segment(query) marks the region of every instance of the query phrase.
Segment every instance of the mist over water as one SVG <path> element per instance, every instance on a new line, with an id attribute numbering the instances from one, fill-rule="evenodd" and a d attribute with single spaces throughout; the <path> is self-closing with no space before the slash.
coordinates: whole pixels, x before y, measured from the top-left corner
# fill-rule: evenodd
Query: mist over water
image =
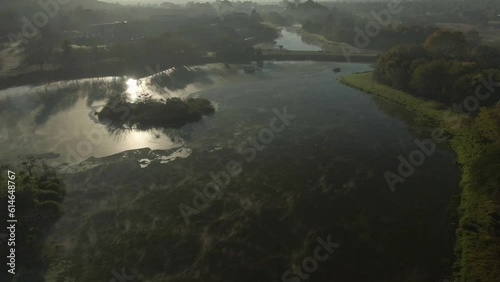
<path id="1" fill-rule="evenodd" d="M 499 257 L 494 247 L 500 240 L 498 197 L 500 142 L 498 87 L 500 64 L 498 3 L 482 0 L 457 5 L 454 1 L 255 1 L 212 1 L 200 3 L 181 0 L 98 0 L 46 1 L 22 0 L 1 4 L 0 19 L 0 203 L 0 219 L 11 225 L 0 233 L 0 254 L 9 270 L 0 272 L 1 282 L 103 281 L 252 282 L 258 281 L 377 282 L 495 281 L 500 276 Z"/>

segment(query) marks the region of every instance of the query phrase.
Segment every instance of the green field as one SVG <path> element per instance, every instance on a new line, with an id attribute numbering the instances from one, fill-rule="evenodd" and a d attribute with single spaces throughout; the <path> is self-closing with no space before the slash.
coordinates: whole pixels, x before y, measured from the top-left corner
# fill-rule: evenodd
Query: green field
<path id="1" fill-rule="evenodd" d="M 493 142 L 485 142 L 482 136 L 484 130 L 495 132 L 493 125 L 477 122 L 473 119 L 462 117 L 447 110 L 446 106 L 434 101 L 427 101 L 409 94 L 378 83 L 372 79 L 372 72 L 347 76 L 340 79 L 342 83 L 404 106 L 409 110 L 416 112 L 427 118 L 431 119 L 452 136 L 450 142 L 455 153 L 462 171 L 461 188 L 461 200 L 458 212 L 459 219 L 455 249 L 457 258 L 453 271 L 458 280 L 466 282 L 479 281 L 497 281 L 500 276 L 500 236 L 499 232 L 500 216 L 500 199 L 498 190 L 500 163 L 498 162 L 499 156 L 499 141 Z M 458 126 L 450 122 L 448 121 L 457 118 L 463 122 Z"/>

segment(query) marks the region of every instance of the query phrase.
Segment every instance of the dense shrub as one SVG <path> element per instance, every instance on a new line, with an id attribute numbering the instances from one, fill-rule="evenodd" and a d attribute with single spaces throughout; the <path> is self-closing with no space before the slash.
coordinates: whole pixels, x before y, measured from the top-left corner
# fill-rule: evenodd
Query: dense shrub
<path id="1" fill-rule="evenodd" d="M 458 32 L 438 31 L 430 36 L 423 45 L 401 45 L 391 48 L 379 57 L 374 73 L 375 80 L 401 90 L 407 91 L 416 95 L 448 104 L 461 103 L 470 95 L 474 95 L 479 85 L 487 81 L 500 82 L 500 76 L 498 59 L 488 55 L 500 54 L 499 50 L 489 46 L 473 46 L 472 42 L 467 42 L 464 35 Z M 499 100 L 499 95 L 492 96 L 481 102 L 481 106 L 491 106 Z M 486 51 L 488 56 L 480 52 Z"/>
<path id="2" fill-rule="evenodd" d="M 101 111 L 97 113 L 98 119 L 102 122 L 106 123 L 116 128 L 123 127 L 144 129 L 155 128 L 179 128 L 188 123 L 199 121 L 204 116 L 211 114 L 216 111 L 210 101 L 199 98 L 189 98 L 185 100 L 178 98 L 170 98 L 165 101 L 153 99 L 147 95 L 144 95 L 134 103 L 128 102 L 124 96 L 118 96 L 111 98 Z"/>

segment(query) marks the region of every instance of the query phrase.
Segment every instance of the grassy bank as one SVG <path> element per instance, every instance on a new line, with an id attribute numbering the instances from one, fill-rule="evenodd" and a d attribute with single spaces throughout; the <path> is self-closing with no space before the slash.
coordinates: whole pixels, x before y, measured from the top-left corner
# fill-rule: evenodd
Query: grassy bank
<path id="1" fill-rule="evenodd" d="M 309 44 L 318 46 L 322 48 L 324 52 L 331 54 L 339 54 L 339 60 L 346 60 L 342 47 L 348 50 L 352 50 L 354 47 L 346 43 L 332 41 L 328 39 L 322 35 L 308 32 L 298 26 L 280 26 L 267 22 L 264 23 L 264 24 L 277 30 L 284 29 L 290 32 L 294 32 L 301 36 L 301 39 L 305 42 Z M 351 57 L 362 58 L 368 58 L 369 61 L 376 60 L 377 56 L 382 52 L 374 50 L 363 50 L 359 53 L 355 53 L 351 55 Z M 269 44 L 254 45 L 257 48 L 268 49 L 272 49 L 276 45 L 267 43 Z"/>
<path id="2" fill-rule="evenodd" d="M 438 102 L 430 100 L 424 100 L 421 98 L 416 97 L 403 91 L 397 90 L 385 85 L 381 84 L 374 80 L 372 80 L 372 72 L 357 74 L 343 77 L 339 80 L 344 84 L 372 94 L 403 106 L 410 111 L 416 112 L 432 120 L 437 124 L 443 127 L 448 132 L 453 133 L 454 129 L 451 123 L 445 121 L 444 116 L 450 117 L 445 120 L 452 120 L 455 118 L 459 118 L 459 115 L 450 111 L 442 104 Z"/>
<path id="3" fill-rule="evenodd" d="M 301 28 L 298 28 L 294 30 L 301 36 L 303 40 L 307 43 L 318 45 L 324 49 L 331 52 L 335 52 L 343 54 L 342 46 L 348 50 L 351 50 L 356 47 L 344 42 L 337 42 L 329 40 L 325 36 L 318 34 L 308 32 Z M 360 53 L 356 53 L 356 55 L 367 56 L 374 56 L 374 57 L 378 56 L 381 52 L 376 50 L 367 50 L 363 49 Z"/>
<path id="4" fill-rule="evenodd" d="M 456 154 L 462 171 L 461 188 L 461 202 L 458 210 L 459 220 L 455 249 L 457 260 L 453 271 L 458 281 L 470 282 L 477 281 L 497 281 L 500 276 L 500 192 L 498 186 L 500 179 L 500 141 L 498 137 L 498 108 L 483 111 L 477 119 L 467 118 L 450 111 L 443 105 L 434 101 L 428 101 L 378 83 L 372 79 L 372 73 L 362 73 L 348 76 L 341 78 L 341 82 L 347 85 L 399 104 L 412 111 L 431 119 L 452 136 L 450 142 Z"/>

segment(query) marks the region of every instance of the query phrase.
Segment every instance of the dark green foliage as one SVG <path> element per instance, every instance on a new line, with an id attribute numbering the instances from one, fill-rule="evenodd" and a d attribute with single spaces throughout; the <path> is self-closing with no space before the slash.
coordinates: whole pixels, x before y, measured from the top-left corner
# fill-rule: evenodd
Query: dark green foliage
<path id="1" fill-rule="evenodd" d="M 55 202 L 61 202 L 63 198 L 63 195 L 55 191 L 47 190 L 38 190 L 37 193 L 37 197 L 39 201 L 44 202 L 48 201 Z"/>
<path id="2" fill-rule="evenodd" d="M 398 89 L 405 90 L 409 88 L 411 73 L 416 67 L 416 63 L 421 63 L 425 61 L 427 55 L 425 51 L 421 46 L 415 45 L 400 45 L 387 51 L 380 57 L 374 74 L 376 79 L 392 86 Z"/>
<path id="3" fill-rule="evenodd" d="M 463 129 L 452 141 L 454 149 L 457 153 L 459 162 L 463 167 L 462 187 L 463 191 L 460 209 L 461 217 L 459 226 L 457 230 L 457 242 L 456 251 L 458 259 L 457 264 L 460 281 L 494 281 L 500 274 L 500 255 L 496 249 L 490 246 L 500 243 L 500 226 L 499 222 L 500 204 L 499 190 L 500 176 L 499 172 L 500 166 L 498 160 L 500 156 L 500 105 L 492 108 L 483 108 L 475 119 L 470 121 L 470 125 Z"/>
<path id="4" fill-rule="evenodd" d="M 302 24 L 303 30 L 312 33 L 318 34 L 331 41 L 338 42 L 343 42 L 361 48 L 376 50 L 385 50 L 399 44 L 420 44 L 424 42 L 426 38 L 437 30 L 433 27 L 426 27 L 415 25 L 396 24 L 398 25 L 376 23 L 379 29 L 374 36 L 367 36 L 367 26 L 373 26 L 374 20 L 372 15 L 368 13 L 368 17 L 353 13 L 356 9 L 347 9 L 339 10 L 334 8 L 325 10 L 319 9 L 303 9 L 300 5 L 296 8 L 289 8 L 288 11 L 294 16 L 296 21 Z M 364 37 L 369 38 L 367 46 L 360 47 L 356 40 L 362 33 Z M 387 8 L 385 7 L 379 7 L 371 11 Z M 294 7 L 294 3 L 288 5 Z M 354 28 L 358 27 L 358 31 Z"/>
<path id="5" fill-rule="evenodd" d="M 496 143 L 496 145 L 500 147 L 500 106 L 496 106 L 496 108 L 490 109 L 483 109 L 476 119 L 476 125 L 481 135 L 487 143 Z"/>
<path id="6" fill-rule="evenodd" d="M 286 26 L 291 24 L 290 20 L 285 17 L 279 13 L 277 12 L 271 11 L 273 12 L 268 12 L 268 13 L 264 15 L 264 19 L 268 22 L 277 25 L 282 26 Z"/>
<path id="7" fill-rule="evenodd" d="M 108 124 L 114 129 L 122 127 L 145 129 L 156 128 L 179 128 L 187 123 L 199 121 L 204 116 L 211 114 L 216 111 L 210 101 L 199 98 L 189 98 L 185 100 L 178 98 L 170 98 L 165 101 L 154 100 L 147 94 L 142 96 L 134 103 L 128 102 L 124 96 L 116 96 L 110 99 L 104 107 L 97 115 L 100 121 Z"/>
<path id="8" fill-rule="evenodd" d="M 16 227 L 16 258 L 23 259 L 18 264 L 17 271 L 18 281 L 44 281 L 39 279 L 49 262 L 46 257 L 42 257 L 43 244 L 48 232 L 63 214 L 63 207 L 62 203 L 64 199 L 65 189 L 64 184 L 61 179 L 57 177 L 54 170 L 46 166 L 38 159 L 33 157 L 22 160 L 22 169 L 10 165 L 8 169 L 16 173 L 14 181 L 16 186 L 15 193 L 15 215 L 17 220 Z M 7 203 L 9 195 L 7 184 L 7 168 L 2 168 L 0 178 L 0 202 Z M 7 207 L 4 206 L 0 211 L 1 218 L 7 218 Z M 7 255 L 7 244 L 1 244 L 0 250 Z M 29 272 L 25 271 L 25 266 L 29 266 Z"/>
<path id="9" fill-rule="evenodd" d="M 444 91 L 444 82 L 448 81 L 448 73 L 447 62 L 443 60 L 434 60 L 427 63 L 422 64 L 415 69 L 412 75 L 410 84 L 412 89 L 419 95 L 427 98 L 439 100 L 439 98 Z"/>
<path id="10" fill-rule="evenodd" d="M 55 219 L 59 219 L 62 215 L 63 213 L 63 209 L 59 202 L 52 200 L 45 200 L 41 198 L 39 198 L 39 202 L 36 206 L 38 211 L 43 215 L 39 217 L 41 218 L 43 223 L 49 223 L 53 220 Z M 58 197 L 62 200 L 61 196 Z"/>
<path id="11" fill-rule="evenodd" d="M 493 82 L 500 82 L 500 72 L 496 69 L 489 68 L 500 66 L 497 62 L 495 57 L 490 58 L 479 52 L 485 51 L 489 56 L 500 52 L 493 47 L 480 46 L 472 47 L 472 42 L 467 42 L 464 35 L 458 32 L 438 31 L 429 37 L 423 45 L 400 45 L 390 49 L 379 57 L 374 74 L 376 80 L 389 86 L 415 94 L 422 97 L 439 101 L 449 105 L 456 103 L 462 104 L 467 97 L 475 95 L 477 87 L 484 81 L 488 81 L 491 77 Z M 489 106 L 495 104 L 499 99 L 498 95 L 493 95 L 489 98 L 480 102 L 480 106 Z"/>
<path id="12" fill-rule="evenodd" d="M 464 58 L 468 50 L 468 43 L 465 36 L 462 32 L 458 31 L 439 30 L 430 35 L 426 40 L 423 45 L 426 50 L 435 57 L 454 58 Z"/>
<path id="13" fill-rule="evenodd" d="M 500 69 L 500 50 L 492 46 L 486 45 L 480 45 L 475 47 L 471 50 L 471 54 L 472 58 L 481 68 L 486 69 L 493 68 Z"/>
<path id="14" fill-rule="evenodd" d="M 287 9 L 292 10 L 300 10 L 304 11 L 311 10 L 328 10 L 328 8 L 327 7 L 320 4 L 311 0 L 306 0 L 305 2 L 296 4 L 294 3 L 289 3 L 287 7 Z"/>

